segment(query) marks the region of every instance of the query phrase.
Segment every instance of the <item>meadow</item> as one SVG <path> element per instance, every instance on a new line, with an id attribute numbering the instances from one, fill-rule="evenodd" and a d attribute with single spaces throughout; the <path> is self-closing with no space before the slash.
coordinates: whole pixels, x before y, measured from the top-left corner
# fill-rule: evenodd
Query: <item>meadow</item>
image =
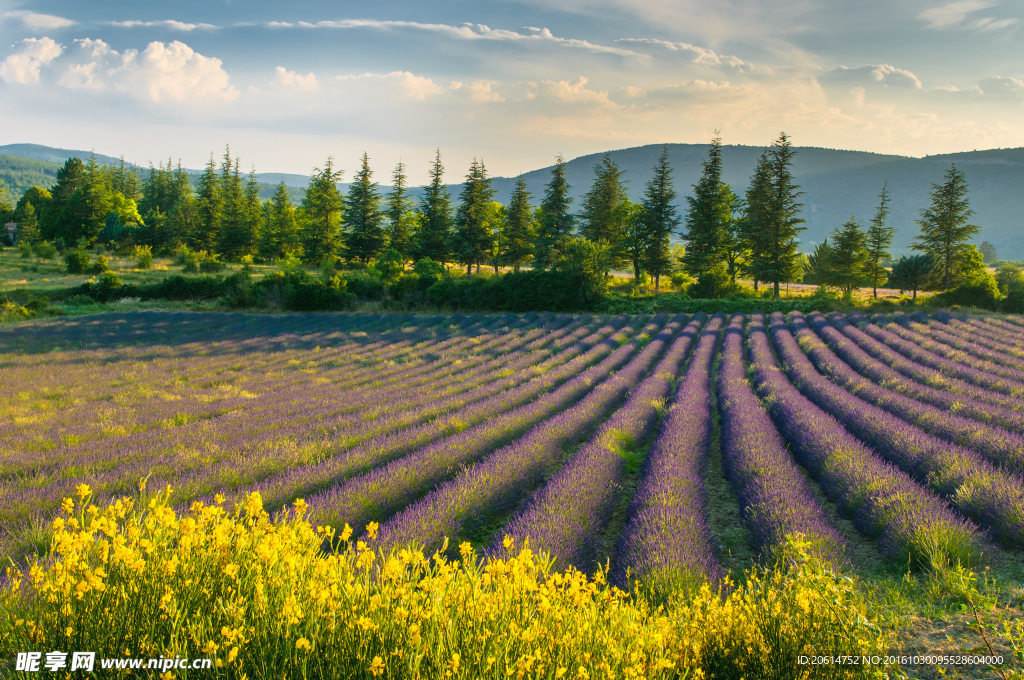
<path id="1" fill-rule="evenodd" d="M 223 677 L 945 677 L 1019 674 L 1024 664 L 1024 317 L 933 314 L 570 315 L 267 314 L 125 311 L 0 325 L 0 552 L 11 566 L 0 594 L 2 657 L 26 650 L 95 649 L 111 656 L 210 656 Z M 882 658 L 873 666 L 799 665 L 800 656 Z M 1000 663 L 912 662 L 920 654 L 999 657 Z"/>

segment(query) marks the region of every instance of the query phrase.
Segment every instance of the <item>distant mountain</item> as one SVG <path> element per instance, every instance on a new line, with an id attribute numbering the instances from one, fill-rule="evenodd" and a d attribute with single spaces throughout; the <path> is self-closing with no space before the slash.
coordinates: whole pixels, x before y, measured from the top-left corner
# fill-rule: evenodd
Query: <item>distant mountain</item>
<path id="1" fill-rule="evenodd" d="M 1005 259 L 1024 259 L 1024 148 L 987 150 L 929 156 L 921 158 L 799 146 L 792 171 L 804 192 L 806 230 L 802 235 L 803 250 L 808 251 L 853 214 L 866 223 L 874 213 L 883 182 L 887 182 L 892 199 L 889 223 L 897 227 L 894 254 L 909 253 L 909 245 L 918 231 L 918 211 L 927 205 L 930 183 L 939 183 L 951 162 L 965 171 L 970 187 L 971 206 L 977 213 L 972 221 L 983 228 L 977 242 L 987 240 L 995 246 L 998 256 Z M 90 152 L 59 149 L 29 144 L 0 145 L 0 171 L 0 176 L 17 197 L 32 184 L 53 185 L 57 166 L 73 155 L 88 159 Z M 631 199 L 639 200 L 663 146 L 650 145 L 608 152 L 624 172 Z M 681 210 L 685 208 L 685 199 L 698 179 L 709 147 L 705 144 L 669 144 L 668 148 Z M 761 147 L 731 145 L 723 147 L 724 178 L 738 195 L 744 193 Z M 567 162 L 567 173 L 576 207 L 592 181 L 594 168 L 604 154 L 590 154 Z M 258 173 L 263 198 L 284 178 L 293 200 L 298 201 L 308 181 L 307 176 L 284 173 Z M 535 205 L 540 202 L 552 168 L 547 167 L 524 174 Z M 494 182 L 498 200 L 507 203 L 515 178 L 495 177 Z M 114 163 L 121 159 L 96 154 L 97 162 Z M 453 197 L 457 197 L 462 185 L 449 185 Z M 423 189 L 415 186 L 409 193 L 418 197 Z M 202 171 L 188 170 L 194 176 Z M 338 185 L 343 192 L 348 184 Z"/>

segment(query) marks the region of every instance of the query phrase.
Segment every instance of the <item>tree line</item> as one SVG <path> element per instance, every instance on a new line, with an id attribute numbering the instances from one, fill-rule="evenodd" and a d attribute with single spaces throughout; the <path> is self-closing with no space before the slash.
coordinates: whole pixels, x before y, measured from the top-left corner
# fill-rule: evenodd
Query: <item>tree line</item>
<path id="1" fill-rule="evenodd" d="M 744 194 L 738 196 L 723 179 L 722 139 L 716 131 L 699 179 L 680 214 L 666 145 L 637 204 L 627 197 L 624 174 L 608 153 L 594 169 L 594 179 L 574 212 L 564 159 L 559 155 L 537 206 L 522 175 L 516 178 L 508 205 L 500 204 L 483 160 L 473 159 L 456 202 L 444 180 L 445 169 L 438 150 L 418 204 L 410 194 L 405 164 L 396 164 L 387 194 L 375 181 L 365 153 L 345 194 L 338 190 L 343 174 L 331 158 L 313 172 L 301 202 L 294 206 L 283 179 L 270 200 L 260 200 L 255 170 L 244 176 L 228 147 L 218 165 L 212 153 L 195 186 L 181 164 L 161 163 L 142 178 L 135 167 L 70 158 L 59 171 L 53 188 L 29 188 L 13 209 L 21 240 L 32 243 L 44 240 L 68 247 L 104 244 L 149 246 L 165 254 L 185 247 L 234 261 L 297 260 L 312 266 L 344 261 L 366 265 L 381 258 L 387 250 L 405 262 L 427 259 L 480 272 L 482 266 L 547 270 L 565 258 L 584 251 L 606 278 L 612 270 L 632 269 L 635 277 L 651 276 L 657 294 L 662 277 L 681 271 L 696 280 L 689 289 L 691 297 L 721 297 L 737 290 L 740 277 L 771 286 L 772 296 L 778 299 L 781 285 L 798 279 L 844 289 L 895 283 L 902 287 L 951 289 L 976 272 L 981 255 L 969 242 L 981 229 L 971 224 L 964 173 L 951 166 L 942 185 L 932 185 L 931 206 L 921 212 L 921 233 L 912 246 L 923 254 L 901 260 L 887 270 L 894 229 L 887 224 L 889 194 L 883 184 L 877 210 L 866 228 L 854 216 L 806 256 L 800 252 L 798 236 L 804 231 L 800 188 L 791 172 L 795 151 L 785 132 L 760 154 Z M 679 234 L 685 247 L 681 257 L 669 247 L 672 234 Z"/>

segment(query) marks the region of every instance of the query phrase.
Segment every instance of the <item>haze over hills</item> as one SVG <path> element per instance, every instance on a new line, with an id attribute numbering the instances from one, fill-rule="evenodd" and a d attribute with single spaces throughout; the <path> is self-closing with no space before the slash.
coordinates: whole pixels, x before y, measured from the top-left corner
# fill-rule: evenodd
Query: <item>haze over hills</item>
<path id="1" fill-rule="evenodd" d="M 976 214 L 972 222 L 983 228 L 978 240 L 991 241 L 1001 258 L 1024 260 L 1024 148 L 983 150 L 918 158 L 811 147 L 798 147 L 792 171 L 804 191 L 806 230 L 801 236 L 804 250 L 809 251 L 852 215 L 866 223 L 874 213 L 883 183 L 887 181 L 891 197 L 889 223 L 897 228 L 893 254 L 909 253 L 909 245 L 917 232 L 918 211 L 927 205 L 930 183 L 940 183 L 951 162 L 965 171 L 970 187 L 970 203 Z M 15 157 L 35 159 L 40 179 L 55 178 L 57 164 L 73 156 L 88 157 L 90 153 L 28 144 L 0 145 L 0 175 L 18 196 L 24 190 L 5 178 L 7 165 L 20 162 Z M 651 145 L 608 152 L 624 172 L 630 198 L 639 200 L 663 145 Z M 709 146 L 705 144 L 668 144 L 669 160 L 673 168 L 680 209 L 685 209 L 685 198 L 698 179 Z M 738 195 L 743 195 L 762 147 L 730 145 L 723 147 L 724 178 Z M 594 167 L 604 154 L 592 154 L 567 161 L 567 173 L 576 207 L 592 181 Z M 260 182 L 276 185 L 283 177 L 296 199 L 308 182 L 308 176 L 268 172 L 257 174 Z M 549 166 L 524 174 L 535 205 L 539 202 L 551 174 Z M 515 179 L 498 177 L 493 179 L 498 200 L 507 203 Z M 448 178 L 461 178 L 464 169 L 447 167 Z M 377 177 L 390 177 L 390 168 L 375 168 Z M 117 158 L 96 154 L 99 162 L 120 162 Z M 450 185 L 453 198 L 457 198 L 461 185 Z M 413 188 L 411 194 L 418 195 L 421 188 Z"/>

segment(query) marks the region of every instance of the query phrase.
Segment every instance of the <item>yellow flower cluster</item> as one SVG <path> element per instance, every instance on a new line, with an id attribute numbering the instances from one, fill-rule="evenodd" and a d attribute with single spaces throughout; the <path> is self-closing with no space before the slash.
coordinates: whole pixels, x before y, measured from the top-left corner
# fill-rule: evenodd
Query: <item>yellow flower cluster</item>
<path id="1" fill-rule="evenodd" d="M 640 592 L 628 594 L 606 583 L 601 571 L 592 577 L 575 570 L 556 571 L 548 558 L 534 554 L 526 543 L 508 559 L 479 559 L 469 544 L 462 544 L 454 556 L 446 548 L 428 557 L 414 548 L 383 554 L 361 541 L 352 546 L 350 527 L 336 536 L 331 529 L 308 524 L 304 502 L 271 518 L 257 493 L 233 510 L 195 503 L 187 513 L 176 513 L 169 503 L 170 489 L 146 501 L 119 500 L 102 509 L 90 504 L 89 488 L 82 487 L 53 525 L 52 553 L 23 572 L 12 570 L 0 597 L 0 607 L 16 615 L 0 618 L 0 654 L 11 657 L 15 651 L 88 650 L 102 656 L 165 656 L 212 657 L 224 677 L 583 678 L 755 677 L 763 674 L 767 663 L 795 664 L 797 654 L 866 654 L 884 651 L 886 638 L 865 619 L 856 584 L 828 570 L 797 543 L 776 570 L 750 575 L 743 587 L 729 582 L 721 593 L 706 585 L 654 607 Z M 804 675 L 812 678 L 823 669 L 807 666 Z M 377 526 L 366 528 L 371 543 Z"/>

